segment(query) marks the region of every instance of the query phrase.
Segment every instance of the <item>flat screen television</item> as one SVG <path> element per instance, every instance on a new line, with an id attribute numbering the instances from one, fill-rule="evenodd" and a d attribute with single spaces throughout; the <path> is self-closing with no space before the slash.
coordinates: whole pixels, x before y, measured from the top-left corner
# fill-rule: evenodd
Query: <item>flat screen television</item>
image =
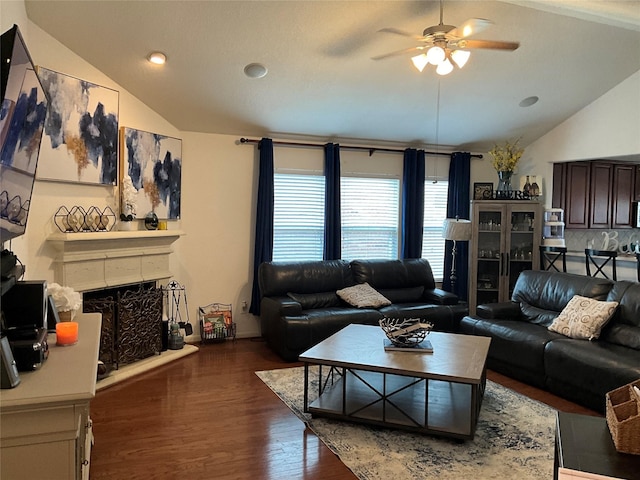
<path id="1" fill-rule="evenodd" d="M 17 25 L 14 25 L 11 29 L 1 35 L 1 44 L 0 55 L 1 59 L 0 146 L 0 243 L 5 242 L 25 233 L 45 119 L 49 103 L 47 96 L 41 84 L 27 48 Z"/>

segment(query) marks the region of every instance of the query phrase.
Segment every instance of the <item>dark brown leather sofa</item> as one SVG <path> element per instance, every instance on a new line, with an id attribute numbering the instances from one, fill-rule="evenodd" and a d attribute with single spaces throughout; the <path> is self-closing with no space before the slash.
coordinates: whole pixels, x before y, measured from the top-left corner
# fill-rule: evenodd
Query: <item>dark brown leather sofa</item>
<path id="1" fill-rule="evenodd" d="M 460 322 L 460 333 L 492 337 L 487 364 L 489 368 L 543 389 L 600 412 L 604 412 L 607 392 L 640 378 L 640 283 L 610 280 L 548 271 L 523 271 L 515 284 L 511 302 L 490 304 L 478 306 L 476 317 L 467 316 Z M 572 339 L 547 329 L 575 294 L 600 300 L 617 301 L 619 305 L 614 316 L 603 329 L 599 339 L 593 341 Z"/>
<path id="2" fill-rule="evenodd" d="M 430 265 L 426 259 L 409 259 L 405 260 L 356 260 L 349 262 L 345 260 L 297 262 L 265 262 L 259 268 L 259 283 L 261 294 L 261 331 L 269 346 L 286 361 L 296 361 L 301 353 L 351 323 L 375 325 L 383 318 L 421 318 L 433 323 L 435 330 L 457 332 L 459 322 L 469 312 L 466 303 L 460 303 L 457 296 L 437 288 Z M 381 308 L 356 308 L 346 303 L 337 296 L 336 291 L 365 281 L 393 303 Z"/>

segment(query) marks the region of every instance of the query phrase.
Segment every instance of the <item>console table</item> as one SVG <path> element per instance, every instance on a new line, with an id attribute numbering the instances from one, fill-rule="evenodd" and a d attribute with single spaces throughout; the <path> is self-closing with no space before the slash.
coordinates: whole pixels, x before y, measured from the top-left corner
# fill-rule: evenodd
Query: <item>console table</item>
<path id="1" fill-rule="evenodd" d="M 557 416 L 556 445 L 554 475 L 554 479 L 561 480 L 573 480 L 636 479 L 640 470 L 640 456 L 620 453 L 615 448 L 605 418 L 559 412 Z"/>
<path id="2" fill-rule="evenodd" d="M 88 479 L 90 451 L 92 439 L 89 405 L 95 393 L 98 354 L 100 338 L 101 314 L 78 314 L 75 319 L 79 324 L 78 344 L 66 347 L 56 346 L 56 334 L 48 335 L 49 357 L 38 370 L 31 372 L 20 372 L 21 383 L 15 388 L 2 390 L 0 394 L 0 478 L 13 480 L 54 478 L 58 480 L 73 480 Z"/>

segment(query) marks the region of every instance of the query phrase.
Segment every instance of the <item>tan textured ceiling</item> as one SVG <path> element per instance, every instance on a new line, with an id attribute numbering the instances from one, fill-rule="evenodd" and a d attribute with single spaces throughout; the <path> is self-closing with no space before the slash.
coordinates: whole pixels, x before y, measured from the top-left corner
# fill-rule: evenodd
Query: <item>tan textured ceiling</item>
<path id="1" fill-rule="evenodd" d="M 428 1 L 26 1 L 27 13 L 32 21 L 131 92 L 181 130 L 255 136 L 300 137 L 422 145 L 435 145 L 438 88 L 440 92 L 440 116 L 437 141 L 440 145 L 480 152 L 487 151 L 495 141 L 522 136 L 525 145 L 536 139 L 640 69 L 640 1 L 532 1 L 444 1 L 444 23 L 456 25 L 471 17 L 488 18 L 495 24 L 474 38 L 519 41 L 522 46 L 514 52 L 474 50 L 466 67 L 443 78 L 428 68 L 420 75 L 405 56 L 374 62 L 370 57 L 414 45 L 412 39 L 376 32 L 386 26 L 417 33 L 439 21 L 439 3 Z M 243 74 L 244 65 L 259 61 L 269 68 L 267 77 L 252 80 Z M 164 51 L 170 61 L 162 68 L 152 67 L 143 59 L 152 49 Z M 519 101 L 536 94 L 541 100 L 530 108 L 519 107 Z"/>

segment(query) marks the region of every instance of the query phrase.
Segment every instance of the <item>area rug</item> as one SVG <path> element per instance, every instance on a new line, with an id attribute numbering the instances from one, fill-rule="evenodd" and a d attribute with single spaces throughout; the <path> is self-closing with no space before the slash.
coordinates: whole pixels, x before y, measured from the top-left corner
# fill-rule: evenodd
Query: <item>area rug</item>
<path id="1" fill-rule="evenodd" d="M 417 479 L 516 479 L 553 479 L 555 415 L 554 409 L 516 393 L 488 380 L 474 440 L 464 442 L 388 428 L 364 425 L 311 416 L 303 412 L 304 367 L 255 372 L 256 374 L 341 460 L 360 480 Z M 316 383 L 309 392 L 318 392 Z M 309 378 L 316 379 L 318 374 L 314 372 Z"/>

